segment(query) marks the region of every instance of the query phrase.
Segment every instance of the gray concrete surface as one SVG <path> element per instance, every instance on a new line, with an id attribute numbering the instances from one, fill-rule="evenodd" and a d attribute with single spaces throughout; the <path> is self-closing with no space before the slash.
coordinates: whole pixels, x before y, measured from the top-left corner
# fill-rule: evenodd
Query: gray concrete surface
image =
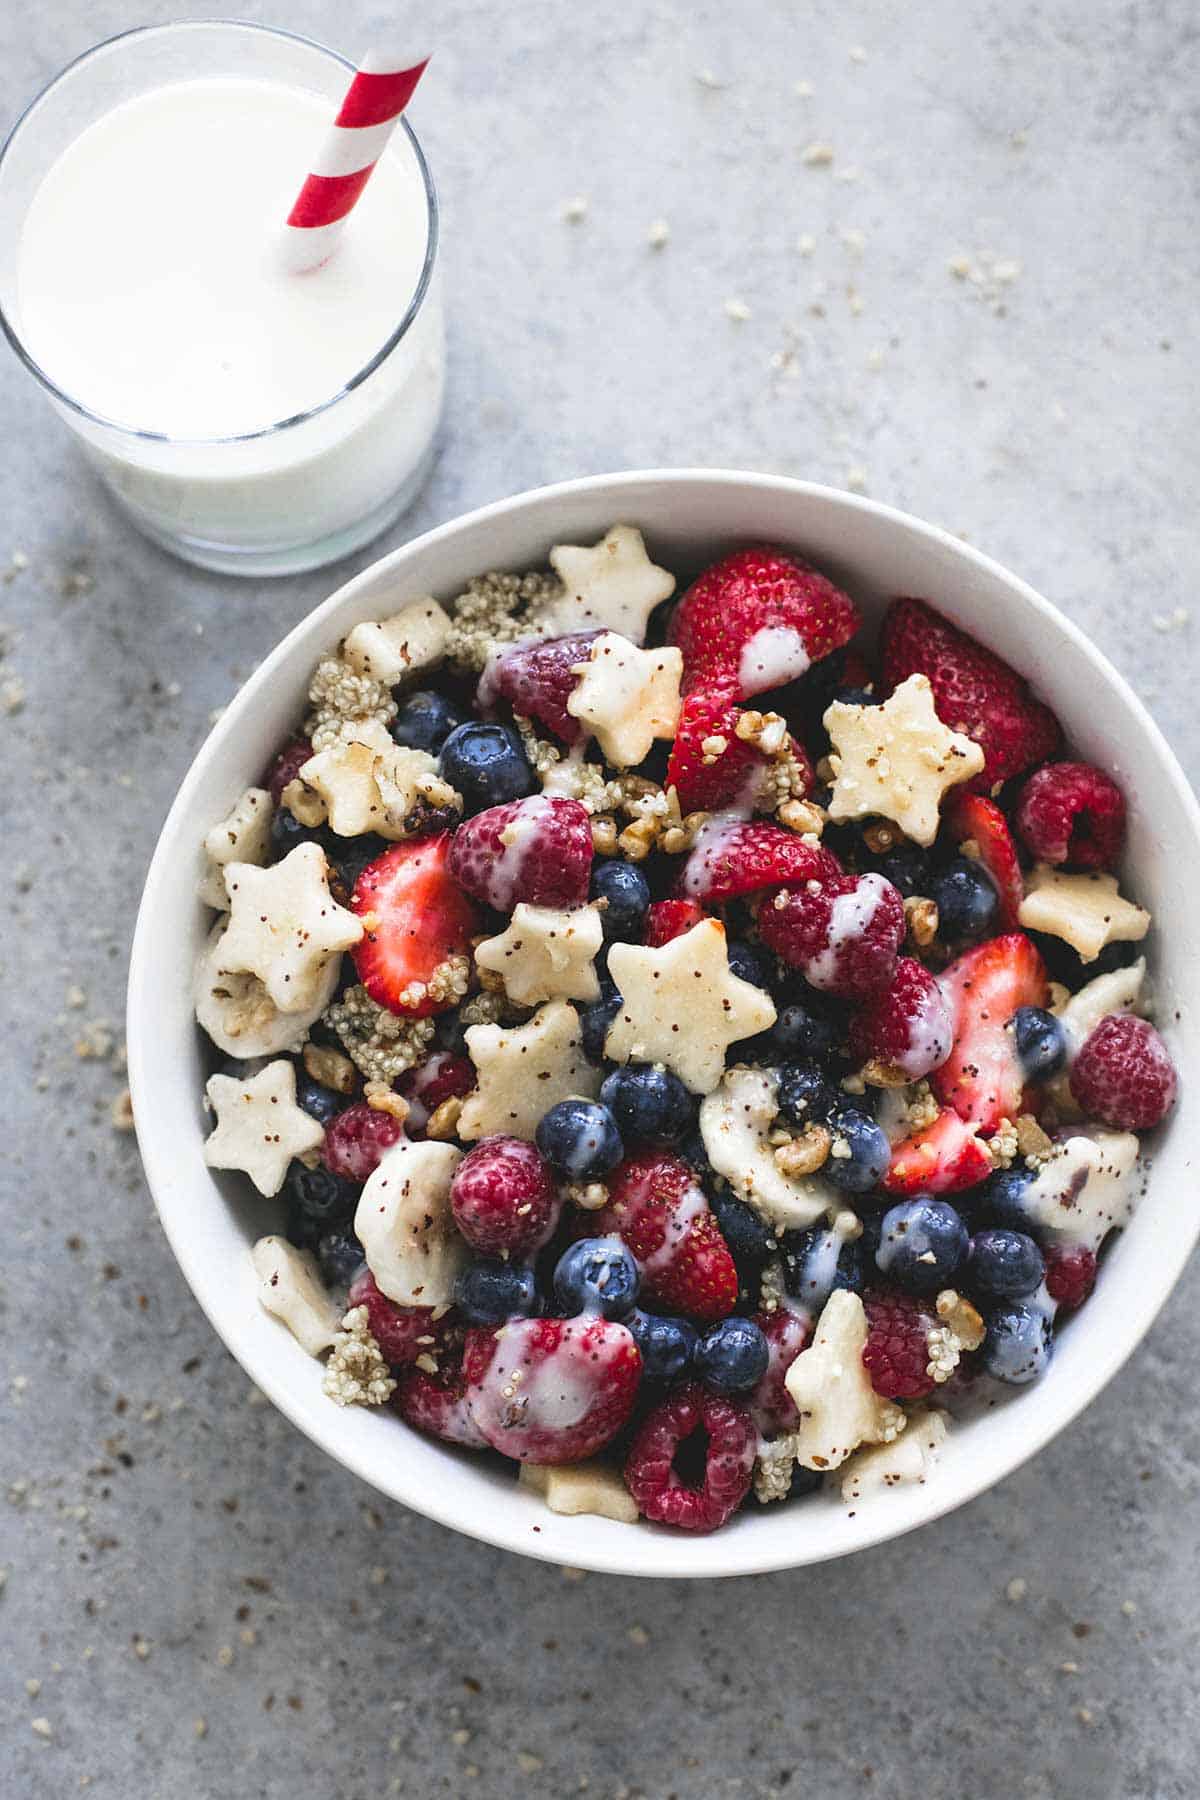
<path id="1" fill-rule="evenodd" d="M 0 717 L 4 808 L 4 1212 L 0 1683 L 0 1790 L 12 1800 L 61 1800 L 80 1791 L 121 1800 L 369 1800 L 395 1794 L 666 1796 L 1058 1796 L 1060 1800 L 1182 1800 L 1197 1793 L 1198 1277 L 1192 1270 L 1140 1352 L 1082 1421 L 998 1491 L 914 1538 L 824 1569 L 708 1587 L 569 1577 L 474 1544 L 379 1501 L 254 1399 L 187 1293 L 155 1223 L 132 1139 L 109 1128 L 120 1076 L 97 1021 L 119 1042 L 126 943 L 155 832 L 209 717 L 276 637 L 339 579 L 332 574 L 253 588 L 187 571 L 136 539 L 92 486 L 22 370 L 4 359 L 0 545 L 3 680 L 24 683 L 25 708 Z M 1157 628 L 1195 595 L 1198 387 L 1192 341 L 1200 240 L 1195 189 L 1197 24 L 1186 0 L 858 0 L 858 4 L 641 0 L 620 9 L 447 0 L 417 114 L 442 189 L 453 364 L 445 454 L 407 532 L 543 479 L 633 464 L 707 462 L 786 470 L 865 491 L 946 523 L 1025 573 L 1095 635 L 1146 695 L 1194 775 L 1198 762 L 1194 624 Z M 69 55 L 136 16 L 114 0 L 68 0 L 0 18 L 0 112 L 6 119 Z M 364 1 L 274 9 L 244 8 L 359 50 L 380 32 L 385 11 Z M 205 10 L 146 0 L 143 18 Z M 832 166 L 805 165 L 811 142 L 833 146 Z M 672 239 L 655 253 L 646 230 L 661 215 Z M 565 224 L 561 208 L 579 193 L 588 216 Z"/>

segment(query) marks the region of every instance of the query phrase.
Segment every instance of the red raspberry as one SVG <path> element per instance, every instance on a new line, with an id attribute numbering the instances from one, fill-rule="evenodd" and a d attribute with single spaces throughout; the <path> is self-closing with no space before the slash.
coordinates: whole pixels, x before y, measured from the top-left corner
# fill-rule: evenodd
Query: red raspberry
<path id="1" fill-rule="evenodd" d="M 758 1438 L 748 1410 L 734 1401 L 711 1394 L 698 1384 L 689 1384 L 673 1393 L 646 1416 L 633 1439 L 625 1466 L 625 1482 L 643 1517 L 697 1533 L 717 1530 L 738 1510 L 750 1486 Z"/>
<path id="2" fill-rule="evenodd" d="M 501 912 L 510 914 L 518 903 L 569 909 L 586 904 L 593 851 L 590 818 L 582 803 L 565 797 L 539 795 L 488 809 L 463 822 L 455 833 L 449 856 L 449 872 L 466 892 Z"/>
<path id="3" fill-rule="evenodd" d="M 706 915 L 697 902 L 685 900 L 666 900 L 652 903 L 647 910 L 644 926 L 644 941 L 647 946 L 659 947 L 684 934 L 703 919 Z"/>
<path id="4" fill-rule="evenodd" d="M 623 1427 L 632 1409 L 641 1377 L 642 1358 L 628 1329 L 615 1322 L 587 1315 L 573 1318 L 512 1319 L 496 1330 L 472 1330 L 468 1335 L 464 1361 L 471 1418 L 493 1448 L 514 1460 L 543 1464 L 571 1463 L 595 1454 Z"/>
<path id="5" fill-rule="evenodd" d="M 1176 1097 L 1177 1075 L 1167 1047 L 1153 1025 L 1130 1014 L 1113 1014 L 1101 1020 L 1082 1045 L 1070 1070 L 1070 1091 L 1086 1116 L 1121 1130 L 1145 1129 L 1157 1125 L 1170 1110 Z"/>
<path id="6" fill-rule="evenodd" d="M 704 902 L 728 900 L 761 887 L 816 880 L 824 884 L 841 875 L 841 866 L 830 851 L 803 843 L 798 836 L 776 825 L 764 821 L 713 825 L 704 830 L 687 858 L 675 885 L 678 896 Z"/>
<path id="7" fill-rule="evenodd" d="M 809 666 L 849 642 L 859 628 L 860 616 L 854 602 L 821 574 L 775 548 L 758 546 L 731 554 L 705 571 L 679 600 L 671 619 L 667 640 L 679 646 L 684 657 L 684 691 L 724 686 L 732 698 L 744 698 L 780 686 L 805 673 Z"/>
<path id="8" fill-rule="evenodd" d="M 472 1419 L 468 1403 L 466 1377 L 457 1353 L 451 1357 L 441 1356 L 438 1374 L 434 1375 L 413 1366 L 400 1374 L 392 1404 L 405 1422 L 417 1429 L 446 1441 L 476 1449 L 488 1449 L 488 1443 Z"/>
<path id="9" fill-rule="evenodd" d="M 883 690 L 888 694 L 914 672 L 926 675 L 932 686 L 937 714 L 948 727 L 964 732 L 985 750 L 985 769 L 969 784 L 972 791 L 987 793 L 997 784 L 1054 755 L 1061 739 L 1060 727 L 1051 710 L 1032 698 L 1023 679 L 1005 662 L 949 622 L 924 601 L 906 598 L 895 601 L 886 615 L 881 636 Z"/>
<path id="10" fill-rule="evenodd" d="M 567 711 L 566 703 L 580 679 L 573 671 L 577 665 L 587 662 L 598 632 L 582 632 L 558 638 L 518 644 L 506 650 L 481 678 L 478 694 L 480 707 L 487 711 L 496 693 L 507 699 L 515 712 L 533 719 L 570 745 L 584 737 L 586 728 Z"/>
<path id="11" fill-rule="evenodd" d="M 799 1423 L 799 1413 L 785 1385 L 785 1376 L 793 1361 L 807 1346 L 812 1334 L 812 1321 L 807 1313 L 781 1305 L 772 1313 L 758 1313 L 754 1317 L 768 1341 L 769 1357 L 767 1370 L 748 1397 L 748 1403 L 756 1429 L 765 1436 L 793 1430 Z"/>
<path id="12" fill-rule="evenodd" d="M 736 1267 L 727 1243 L 690 1166 L 666 1152 L 648 1151 L 626 1159 L 610 1177 L 610 1201 L 600 1211 L 583 1215 L 584 1236 L 618 1235 L 638 1261 L 644 1292 L 671 1309 L 705 1321 L 727 1317 L 736 1303 L 739 1285 Z"/>
<path id="13" fill-rule="evenodd" d="M 369 1270 L 364 1268 L 356 1277 L 350 1288 L 347 1301 L 348 1308 L 363 1306 L 368 1311 L 369 1328 L 387 1362 L 395 1368 L 414 1364 L 418 1356 L 437 1352 L 447 1337 L 447 1315 L 435 1322 L 433 1309 L 398 1305 L 383 1294 Z"/>
<path id="14" fill-rule="evenodd" d="M 788 963 L 799 969 L 811 986 L 847 998 L 862 998 L 887 987 L 895 974 L 898 952 L 906 931 L 903 899 L 895 887 L 878 873 L 840 876 L 814 892 L 808 887 L 787 887 L 763 898 L 756 919 L 762 940 Z"/>
<path id="15" fill-rule="evenodd" d="M 951 1051 L 953 1036 L 950 1009 L 935 978 L 915 958 L 899 957 L 891 984 L 883 993 L 873 997 L 854 1012 L 849 1023 L 850 1053 L 861 1062 L 872 1060 L 898 1067 L 910 1082 L 919 1079 L 943 1063 Z"/>
<path id="16" fill-rule="evenodd" d="M 409 1103 L 409 1112 L 404 1124 L 408 1136 L 422 1138 L 429 1119 L 446 1098 L 465 1097 L 477 1086 L 477 1073 L 469 1058 L 445 1051 L 436 1053 L 416 1069 L 407 1071 L 398 1084 L 399 1091 Z"/>
<path id="17" fill-rule="evenodd" d="M 894 1291 L 878 1291 L 863 1297 L 868 1321 L 868 1337 L 862 1351 L 862 1360 L 876 1393 L 890 1399 L 919 1399 L 931 1393 L 936 1384 L 927 1371 L 929 1362 L 928 1335 L 939 1323 L 914 1297 Z"/>
<path id="18" fill-rule="evenodd" d="M 547 1164 L 533 1144 L 512 1137 L 498 1136 L 483 1140 L 460 1161 L 455 1170 L 450 1191 L 451 1208 L 461 1234 L 474 1249 L 488 1256 L 524 1256 L 540 1248 L 554 1232 L 562 1203 Z"/>
<path id="19" fill-rule="evenodd" d="M 334 1174 L 356 1183 L 365 1183 L 377 1166 L 384 1153 L 404 1135 L 404 1127 L 392 1114 L 372 1107 L 366 1103 L 357 1103 L 336 1115 L 327 1127 L 321 1154 L 326 1167 Z"/>
<path id="20" fill-rule="evenodd" d="M 1081 869 L 1111 869 L 1119 858 L 1124 843 L 1126 807 L 1122 791 L 1103 771 L 1086 763 L 1060 761 L 1035 771 L 1024 785 L 1016 808 L 1016 826 L 1029 851 L 1040 861 L 1055 865 L 1069 863 Z"/>
<path id="21" fill-rule="evenodd" d="M 273 802 L 277 807 L 281 802 L 283 790 L 298 776 L 300 768 L 314 755 L 312 745 L 307 739 L 300 738 L 291 741 L 277 754 L 263 777 L 262 784 L 270 793 Z"/>
<path id="22" fill-rule="evenodd" d="M 1071 1309 L 1080 1307 L 1091 1293 L 1097 1274 L 1097 1257 L 1092 1250 L 1081 1244 L 1063 1244 L 1048 1247 L 1045 1251 L 1045 1280 L 1047 1291 L 1061 1306 Z"/>

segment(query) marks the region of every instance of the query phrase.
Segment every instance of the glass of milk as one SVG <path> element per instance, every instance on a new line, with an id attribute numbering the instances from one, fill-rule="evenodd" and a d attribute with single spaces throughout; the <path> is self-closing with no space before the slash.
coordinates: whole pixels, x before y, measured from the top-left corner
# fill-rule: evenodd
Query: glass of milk
<path id="1" fill-rule="evenodd" d="M 432 461 L 444 387 L 444 328 L 435 269 L 438 217 L 430 170 L 407 121 L 401 120 L 324 268 L 290 273 L 281 249 L 285 219 L 349 83 L 353 66 L 320 45 L 284 32 L 243 23 L 197 22 L 135 30 L 97 46 L 68 67 L 25 112 L 0 153 L 0 324 L 116 498 L 146 535 L 188 561 L 224 572 L 263 576 L 317 567 L 355 550 L 390 525 L 413 502 Z"/>

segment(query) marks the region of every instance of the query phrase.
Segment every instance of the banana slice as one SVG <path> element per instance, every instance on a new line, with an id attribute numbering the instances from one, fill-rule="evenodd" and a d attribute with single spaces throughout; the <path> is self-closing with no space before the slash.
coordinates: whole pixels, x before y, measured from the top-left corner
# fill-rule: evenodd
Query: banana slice
<path id="1" fill-rule="evenodd" d="M 232 974 L 220 971 L 221 945 L 229 919 L 223 916 L 212 930 L 198 963 L 195 979 L 195 1008 L 197 1020 L 216 1046 L 226 1054 L 244 1060 L 275 1055 L 300 1049 L 310 1028 L 332 1000 L 339 978 L 340 958 L 332 958 L 322 972 L 312 1004 L 301 1012 L 280 1013 L 257 977 L 246 973 Z"/>
<path id="2" fill-rule="evenodd" d="M 434 1307 L 452 1303 L 456 1276 L 467 1255 L 467 1247 L 456 1228 L 449 1201 L 451 1179 L 462 1152 L 451 1144 L 402 1138 L 384 1154 L 362 1191 L 353 1223 L 368 1266 L 379 1288 L 390 1299 L 402 1305 Z"/>
<path id="3" fill-rule="evenodd" d="M 575 1464 L 552 1466 L 521 1464 L 518 1482 L 542 1495 L 549 1510 L 564 1515 L 589 1514 L 634 1524 L 638 1517 L 637 1505 L 617 1471 L 596 1459 Z"/>

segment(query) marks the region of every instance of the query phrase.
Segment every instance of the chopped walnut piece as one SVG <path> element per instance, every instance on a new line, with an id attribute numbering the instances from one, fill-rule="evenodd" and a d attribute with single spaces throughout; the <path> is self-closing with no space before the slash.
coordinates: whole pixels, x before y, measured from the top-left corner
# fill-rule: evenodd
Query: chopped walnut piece
<path id="1" fill-rule="evenodd" d="M 905 898 L 903 904 L 908 937 L 917 949 L 927 948 L 936 940 L 939 924 L 938 904 L 931 898 L 913 895 Z"/>
<path id="2" fill-rule="evenodd" d="M 593 848 L 596 853 L 610 856 L 616 853 L 618 845 L 618 834 L 615 820 L 609 815 L 597 815 L 592 818 L 591 825 Z"/>
<path id="3" fill-rule="evenodd" d="M 1028 1113 L 1020 1114 L 1015 1124 L 1016 1147 L 1021 1156 L 1027 1158 L 1043 1156 L 1053 1148 L 1053 1142 L 1033 1115 Z"/>
<path id="4" fill-rule="evenodd" d="M 887 1088 L 903 1087 L 908 1085 L 909 1078 L 897 1065 L 886 1063 L 873 1057 L 863 1067 L 860 1073 L 864 1082 L 868 1085 Z"/>
<path id="5" fill-rule="evenodd" d="M 774 1150 L 774 1159 L 784 1176 L 803 1176 L 813 1173 L 824 1165 L 831 1153 L 832 1135 L 825 1125 L 814 1123 L 809 1125 L 801 1136 L 787 1141 Z"/>
<path id="6" fill-rule="evenodd" d="M 313 1081 L 338 1093 L 349 1094 L 353 1092 L 357 1081 L 355 1066 L 349 1057 L 331 1046 L 321 1045 L 310 1040 L 304 1046 L 302 1057 L 305 1071 Z"/>
<path id="7" fill-rule="evenodd" d="M 407 1119 L 410 1108 L 408 1101 L 394 1091 L 388 1083 L 370 1079 L 364 1086 L 364 1097 L 366 1104 L 374 1110 L 386 1113 L 403 1125 Z"/>
<path id="8" fill-rule="evenodd" d="M 984 1340 L 986 1329 L 983 1319 L 972 1303 L 953 1289 L 946 1289 L 939 1293 L 936 1300 L 936 1311 L 939 1318 L 954 1336 L 962 1350 L 971 1351 L 978 1349 Z"/>
<path id="9" fill-rule="evenodd" d="M 603 1182 L 594 1181 L 587 1183 L 574 1183 L 564 1186 L 563 1193 L 566 1201 L 585 1211 L 599 1210 L 608 1204 L 609 1189 Z"/>
<path id="10" fill-rule="evenodd" d="M 464 1103 L 464 1096 L 452 1095 L 440 1103 L 429 1118 L 425 1130 L 426 1138 L 435 1141 L 448 1141 L 454 1138 Z"/>
<path id="11" fill-rule="evenodd" d="M 813 802 L 795 798 L 786 800 L 779 806 L 776 817 L 779 823 L 787 829 L 803 836 L 819 837 L 823 831 L 826 820 L 824 810 Z"/>

